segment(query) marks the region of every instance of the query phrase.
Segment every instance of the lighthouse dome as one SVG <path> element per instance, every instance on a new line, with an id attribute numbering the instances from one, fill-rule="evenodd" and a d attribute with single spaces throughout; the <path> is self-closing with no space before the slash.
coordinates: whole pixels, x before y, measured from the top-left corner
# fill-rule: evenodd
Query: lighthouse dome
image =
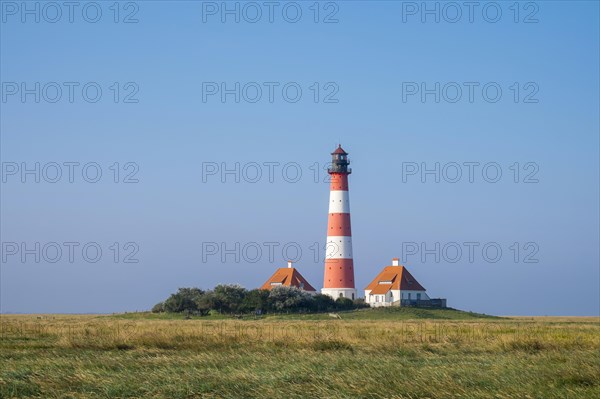
<path id="1" fill-rule="evenodd" d="M 337 149 L 332 153 L 332 155 L 337 154 L 341 154 L 345 155 L 349 154 L 347 153 L 342 149 L 341 144 L 339 144 Z"/>

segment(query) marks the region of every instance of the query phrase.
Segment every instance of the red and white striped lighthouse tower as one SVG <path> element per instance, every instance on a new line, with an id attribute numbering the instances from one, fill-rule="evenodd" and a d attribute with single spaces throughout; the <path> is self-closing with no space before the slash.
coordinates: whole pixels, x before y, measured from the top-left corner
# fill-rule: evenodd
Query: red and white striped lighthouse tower
<path id="1" fill-rule="evenodd" d="M 346 152 L 339 146 L 332 154 L 332 164 L 328 171 L 331 176 L 329 210 L 328 222 L 324 280 L 323 288 L 321 292 L 334 298 L 343 297 L 356 299 L 356 293 L 354 277 L 349 199 L 348 182 L 348 176 L 351 172 Z"/>

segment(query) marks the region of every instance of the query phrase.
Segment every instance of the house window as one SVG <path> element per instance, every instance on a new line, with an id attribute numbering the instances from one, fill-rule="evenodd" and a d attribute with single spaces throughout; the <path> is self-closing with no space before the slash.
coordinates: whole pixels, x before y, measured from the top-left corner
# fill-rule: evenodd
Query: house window
<path id="1" fill-rule="evenodd" d="M 340 292 L 339 295 L 340 299 L 341 298 L 343 297 L 343 293 Z"/>
<path id="2" fill-rule="evenodd" d="M 409 291 L 408 295 L 408 299 L 411 300 L 411 294 Z"/>
<path id="3" fill-rule="evenodd" d="M 355 298 L 355 296 L 353 292 L 352 294 L 352 300 L 356 299 Z"/>
<path id="4" fill-rule="evenodd" d="M 421 293 L 417 293 L 417 300 L 420 300 L 421 298 Z"/>
<path id="5" fill-rule="evenodd" d="M 380 296 L 376 295 L 375 300 L 375 302 L 379 302 L 379 297 Z"/>

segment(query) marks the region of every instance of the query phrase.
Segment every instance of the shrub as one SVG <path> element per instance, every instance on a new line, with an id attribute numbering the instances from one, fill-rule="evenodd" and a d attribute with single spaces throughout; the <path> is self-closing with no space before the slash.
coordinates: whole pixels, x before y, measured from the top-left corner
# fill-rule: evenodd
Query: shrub
<path id="1" fill-rule="evenodd" d="M 273 309 L 281 311 L 282 310 L 294 310 L 309 309 L 311 306 L 312 296 L 307 292 L 295 287 L 278 286 L 271 290 L 269 296 L 269 301 Z"/>
<path id="2" fill-rule="evenodd" d="M 265 311 L 271 310 L 269 304 L 269 300 L 270 292 L 267 290 L 255 289 L 247 292 L 246 296 L 242 302 L 241 311 L 248 313 L 254 312 L 258 310 Z"/>
<path id="3" fill-rule="evenodd" d="M 354 307 L 354 303 L 351 299 L 343 297 L 341 297 L 336 299 L 335 303 L 336 309 L 341 310 L 346 310 L 353 309 Z"/>
<path id="4" fill-rule="evenodd" d="M 213 292 L 214 297 L 213 300 L 213 307 L 223 314 L 223 312 L 230 313 L 236 313 L 240 311 L 245 297 L 247 293 L 247 290 L 241 286 L 236 284 L 226 285 L 221 284 L 216 286 Z"/>
<path id="5" fill-rule="evenodd" d="M 196 302 L 205 292 L 197 288 L 179 288 L 178 292 L 170 296 L 164 303 L 164 310 L 168 312 L 175 312 L 179 313 L 184 311 L 195 312 L 199 309 Z"/>
<path id="6" fill-rule="evenodd" d="M 162 302 L 160 302 L 153 306 L 152 310 L 152 313 L 161 313 L 165 311 L 164 307 L 164 303 Z"/>
<path id="7" fill-rule="evenodd" d="M 197 313 L 201 316 L 206 316 L 210 314 L 210 312 L 214 307 L 214 293 L 211 291 L 206 291 L 195 299 L 196 309 Z"/>
<path id="8" fill-rule="evenodd" d="M 358 298 L 353 301 L 353 306 L 355 309 L 366 308 L 370 308 L 370 304 L 366 303 L 364 298 Z"/>
<path id="9" fill-rule="evenodd" d="M 152 309 L 153 313 L 166 312 L 180 313 L 185 312 L 190 316 L 195 315 L 206 316 L 213 310 L 223 313 L 253 313 L 258 310 L 265 312 L 273 311 L 298 312 L 323 312 L 355 309 L 369 306 L 361 299 L 352 300 L 348 298 L 339 298 L 335 300 L 329 296 L 321 294 L 312 295 L 308 292 L 295 287 L 288 287 L 282 286 L 274 287 L 271 291 L 258 289 L 248 291 L 240 285 L 222 285 L 215 286 L 214 290 L 204 291 L 197 288 L 181 288 L 165 301 L 155 305 Z"/>
<path id="10" fill-rule="evenodd" d="M 336 309 L 336 304 L 332 297 L 322 294 L 315 294 L 313 298 L 311 310 L 318 312 L 332 311 Z"/>

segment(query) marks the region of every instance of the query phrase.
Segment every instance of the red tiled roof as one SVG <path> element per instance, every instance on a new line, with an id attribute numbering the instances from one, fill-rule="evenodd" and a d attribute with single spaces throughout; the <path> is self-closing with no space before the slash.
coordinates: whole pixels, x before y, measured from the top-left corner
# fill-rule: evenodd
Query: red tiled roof
<path id="1" fill-rule="evenodd" d="M 382 294 L 387 292 L 391 289 L 396 290 L 404 290 L 425 291 L 425 288 L 419 284 L 417 280 L 412 276 L 404 266 L 386 266 L 364 290 L 371 290 L 371 294 Z M 380 282 L 388 282 L 391 281 L 391 284 L 380 284 Z M 380 293 L 379 291 L 385 290 L 385 291 Z"/>
<path id="2" fill-rule="evenodd" d="M 340 154 L 347 155 L 347 153 L 341 148 L 341 144 L 339 144 L 337 149 L 332 153 L 332 155 L 335 154 Z"/>
<path id="3" fill-rule="evenodd" d="M 304 289 L 306 291 L 316 291 L 307 281 L 297 270 L 296 268 L 291 268 L 278 268 L 275 272 L 259 289 L 270 290 L 275 287 L 280 285 L 288 287 L 295 287 Z M 300 286 L 303 284 L 303 287 Z"/>
<path id="4" fill-rule="evenodd" d="M 371 290 L 370 294 L 379 295 L 385 294 L 392 289 L 392 284 L 378 284 L 375 288 Z"/>

